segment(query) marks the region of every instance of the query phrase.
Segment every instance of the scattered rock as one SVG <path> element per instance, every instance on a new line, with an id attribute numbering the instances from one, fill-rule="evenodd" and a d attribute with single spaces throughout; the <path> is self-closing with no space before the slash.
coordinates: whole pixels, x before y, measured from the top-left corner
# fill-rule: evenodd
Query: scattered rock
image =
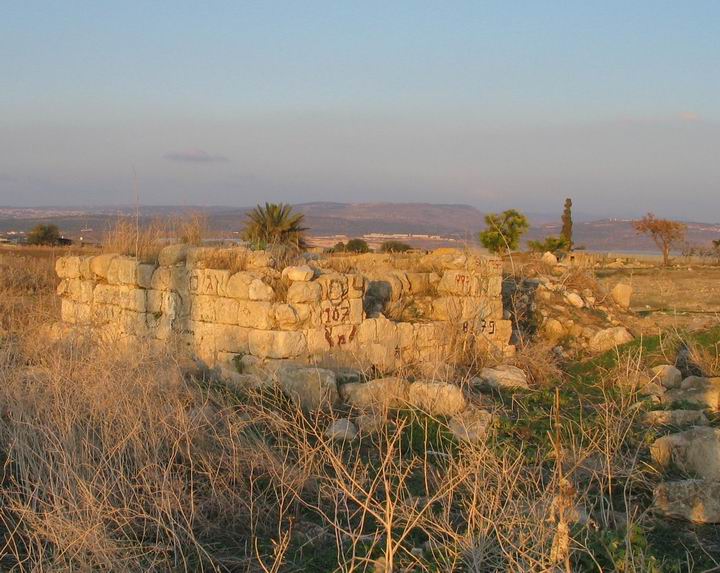
<path id="1" fill-rule="evenodd" d="M 462 391 L 458 386 L 452 384 L 440 382 L 427 382 L 419 381 L 409 385 L 408 396 L 408 400 L 409 404 L 432 415 L 453 415 L 465 409 L 466 405 L 466 401 Z"/>
<path id="2" fill-rule="evenodd" d="M 355 419 L 355 423 L 361 434 L 371 434 L 379 432 L 383 429 L 387 422 L 386 416 L 378 413 L 367 413 L 359 416 Z"/>
<path id="3" fill-rule="evenodd" d="M 690 479 L 661 483 L 655 488 L 653 504 L 656 511 L 666 517 L 682 519 L 701 524 L 714 523 L 720 523 L 720 482 L 706 480 Z"/>
<path id="4" fill-rule="evenodd" d="M 650 449 L 652 458 L 660 467 L 667 468 L 673 463 L 683 471 L 691 472 L 703 478 L 720 480 L 720 429 L 705 427 L 697 427 L 686 431 L 661 437 L 654 442 Z"/>
<path id="5" fill-rule="evenodd" d="M 308 367 L 306 368 L 287 368 L 279 370 L 277 374 L 279 385 L 288 396 L 304 410 L 309 411 L 328 408 L 338 401 L 338 395 L 335 374 L 330 370 Z"/>
<path id="6" fill-rule="evenodd" d="M 708 419 L 702 411 L 698 410 L 658 410 L 646 412 L 643 418 L 644 423 L 651 426 L 675 426 L 679 427 L 693 425 L 708 425 Z"/>
<path id="7" fill-rule="evenodd" d="M 528 388 L 527 376 L 525 372 L 519 368 L 509 365 L 500 365 L 494 368 L 483 368 L 479 376 L 489 385 L 494 388 Z"/>
<path id="8" fill-rule="evenodd" d="M 581 308 L 585 306 L 585 304 L 582 298 L 578 293 L 570 292 L 565 295 L 565 300 L 575 308 Z"/>
<path id="9" fill-rule="evenodd" d="M 682 381 L 682 375 L 679 369 L 672 365 L 660 365 L 651 369 L 652 379 L 668 389 L 679 388 Z"/>
<path id="10" fill-rule="evenodd" d="M 595 333 L 589 341 L 590 350 L 594 352 L 604 352 L 631 341 L 633 337 L 625 327 L 619 326 L 601 330 Z"/>
<path id="11" fill-rule="evenodd" d="M 630 307 L 633 290 L 631 286 L 627 284 L 623 283 L 618 283 L 611 291 L 611 296 L 615 303 L 619 306 L 626 309 Z"/>
<path id="12" fill-rule="evenodd" d="M 679 388 L 668 390 L 663 397 L 663 402 L 669 404 L 676 402 L 685 402 L 709 408 L 715 411 L 720 410 L 720 377 L 710 378 L 691 376 L 682 381 Z"/>
<path id="13" fill-rule="evenodd" d="M 561 322 L 554 318 L 548 318 L 543 325 L 543 332 L 546 339 L 552 342 L 555 342 L 561 339 L 565 334 L 565 330 Z"/>
<path id="14" fill-rule="evenodd" d="M 340 387 L 340 393 L 345 402 L 352 406 L 359 408 L 381 409 L 392 408 L 400 408 L 407 405 L 409 382 L 397 377 L 387 377 L 369 381 L 364 383 L 355 383 L 345 384 Z"/>
<path id="15" fill-rule="evenodd" d="M 346 418 L 342 418 L 337 420 L 336 420 L 325 430 L 324 435 L 332 440 L 341 441 L 351 441 L 357 436 L 358 430 L 353 422 Z"/>
<path id="16" fill-rule="evenodd" d="M 286 267 L 282 272 L 282 276 L 292 281 L 306 282 L 311 281 L 314 275 L 314 270 L 306 264 L 301 266 Z"/>
<path id="17" fill-rule="evenodd" d="M 552 253 L 548 251 L 546 251 L 542 256 L 541 261 L 542 259 L 542 262 L 549 265 L 554 266 L 558 264 L 558 260 L 556 256 Z"/>
<path id="18" fill-rule="evenodd" d="M 494 418 L 490 412 L 473 407 L 469 407 L 461 413 L 457 414 L 451 418 L 448 424 L 450 430 L 457 439 L 464 441 L 476 443 L 482 441 L 487 435 L 492 425 Z"/>

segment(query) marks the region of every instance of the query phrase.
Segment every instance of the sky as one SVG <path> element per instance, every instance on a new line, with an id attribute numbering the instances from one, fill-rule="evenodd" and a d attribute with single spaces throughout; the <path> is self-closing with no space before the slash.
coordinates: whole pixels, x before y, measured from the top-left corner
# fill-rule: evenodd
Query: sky
<path id="1" fill-rule="evenodd" d="M 557 1 L 333 2 L 156 1 L 5 0 L 0 19 L 0 206 L 96 206 L 133 204 L 137 192 L 143 204 L 248 206 L 262 201 L 310 202 L 414 201 L 470 204 L 484 210 L 514 208 L 537 213 L 560 211 L 564 197 L 572 197 L 577 211 L 600 216 L 634 216 L 649 211 L 686 220 L 720 222 L 720 1 Z"/>

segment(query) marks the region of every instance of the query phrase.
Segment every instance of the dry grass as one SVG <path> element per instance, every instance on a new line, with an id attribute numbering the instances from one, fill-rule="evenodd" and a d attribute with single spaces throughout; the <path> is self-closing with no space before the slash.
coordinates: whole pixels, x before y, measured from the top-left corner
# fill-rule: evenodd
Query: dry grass
<path id="1" fill-rule="evenodd" d="M 495 399 L 498 422 L 486 440 L 468 444 L 452 439 L 445 420 L 414 411 L 395 412 L 378 432 L 349 443 L 330 441 L 323 432 L 334 417 L 358 414 L 341 408 L 332 413 L 304 414 L 275 389 L 251 393 L 227 386 L 208 373 L 192 369 L 172 347 L 123 349 L 80 337 L 53 344 L 43 333 L 42 313 L 14 312 L 8 334 L 0 338 L 0 449 L 4 469 L 0 494 L 0 569 L 27 571 L 421 571 L 662 571 L 663 567 L 644 544 L 633 543 L 630 532 L 652 528 L 646 497 L 657 477 L 643 462 L 644 442 L 636 435 L 637 397 L 632 390 L 617 392 L 613 379 L 641 370 L 643 361 L 631 355 L 596 388 L 599 398 L 578 408 L 557 392 L 545 411 L 533 415 L 532 404 L 543 403 L 544 391 Z M 42 295 L 52 301 L 50 273 L 39 265 L 33 299 L 23 300 L 29 310 Z M 549 430 L 537 440 L 516 439 L 520 425 L 550 421 Z M 624 550 L 600 552 L 598 531 L 612 532 Z M 551 367 L 529 351 L 516 359 L 532 372 Z M 8 283 L 0 293 L 17 291 L 18 278 Z"/>
<path id="2" fill-rule="evenodd" d="M 103 252 L 137 257 L 141 262 L 156 263 L 158 255 L 161 249 L 168 244 L 167 239 L 170 235 L 168 221 L 156 220 L 144 226 L 138 226 L 133 218 L 126 217 L 117 219 L 104 235 L 102 247 Z"/>

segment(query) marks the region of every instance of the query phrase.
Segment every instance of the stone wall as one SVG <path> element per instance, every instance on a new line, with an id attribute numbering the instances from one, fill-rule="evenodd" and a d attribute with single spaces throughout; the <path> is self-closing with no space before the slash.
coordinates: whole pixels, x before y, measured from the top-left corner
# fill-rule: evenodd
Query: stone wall
<path id="1" fill-rule="evenodd" d="M 197 248 L 175 245 L 162 249 L 156 266 L 121 255 L 69 256 L 57 260 L 58 293 L 62 298 L 62 321 L 68 325 L 93 328 L 104 336 L 136 340 L 178 341 L 208 365 L 229 365 L 237 355 L 251 355 L 265 359 L 292 359 L 319 364 L 330 355 L 341 356 L 387 371 L 407 366 L 459 361 L 476 351 L 510 352 L 511 322 L 503 319 L 501 262 L 496 259 L 468 255 L 458 250 L 442 249 L 426 255 L 375 255 L 309 260 L 302 265 L 282 268 L 268 252 L 239 249 Z"/>

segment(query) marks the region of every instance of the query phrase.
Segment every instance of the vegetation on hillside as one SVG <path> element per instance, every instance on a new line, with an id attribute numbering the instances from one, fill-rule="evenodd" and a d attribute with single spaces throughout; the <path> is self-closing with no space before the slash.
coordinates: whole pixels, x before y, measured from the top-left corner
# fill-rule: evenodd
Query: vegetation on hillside
<path id="1" fill-rule="evenodd" d="M 670 253 L 672 248 L 682 242 L 686 234 L 687 227 L 685 224 L 675 221 L 657 218 L 654 214 L 649 213 L 641 219 L 634 222 L 634 227 L 637 233 L 649 235 L 661 251 L 663 258 L 663 263 L 665 266 L 669 265 L 670 259 Z"/>
<path id="2" fill-rule="evenodd" d="M 482 245 L 493 253 L 499 253 L 512 251 L 518 248 L 521 236 L 529 229 L 529 223 L 525 215 L 514 209 L 510 209 L 498 214 L 490 213 L 485 215 L 486 229 L 479 234 L 479 239 Z"/>
<path id="3" fill-rule="evenodd" d="M 281 203 L 265 203 L 264 207 L 259 205 L 248 214 L 242 237 L 255 247 L 261 249 L 271 247 L 285 247 L 289 246 L 299 249 L 305 249 L 307 245 L 306 234 L 307 228 L 303 226 L 304 217 L 303 213 L 296 213 L 290 205 Z"/>

